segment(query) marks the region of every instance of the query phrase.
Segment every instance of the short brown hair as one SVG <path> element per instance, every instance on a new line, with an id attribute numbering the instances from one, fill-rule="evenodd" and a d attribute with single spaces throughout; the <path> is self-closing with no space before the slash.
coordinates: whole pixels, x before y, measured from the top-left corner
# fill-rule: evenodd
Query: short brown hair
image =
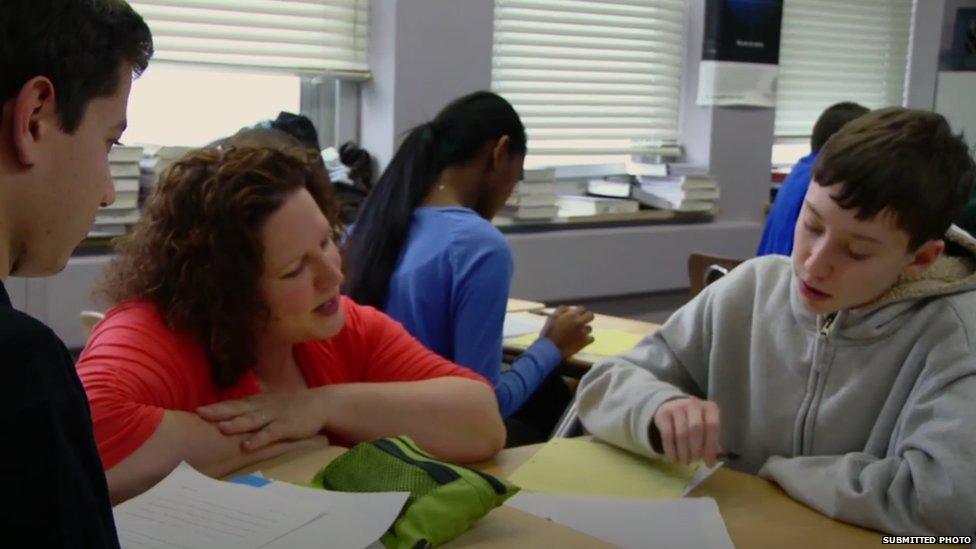
<path id="1" fill-rule="evenodd" d="M 842 208 L 857 210 L 856 218 L 863 220 L 870 219 L 886 209 L 895 215 L 897 226 L 909 234 L 911 250 L 930 240 L 942 238 L 968 199 L 976 168 L 963 137 L 954 134 L 944 117 L 932 112 L 894 107 L 873 111 L 850 122 L 829 139 L 819 154 L 813 169 L 813 181 L 822 186 L 842 185 L 835 199 Z"/>
<path id="2" fill-rule="evenodd" d="M 211 375 L 217 387 L 234 387 L 243 373 L 253 366 L 257 335 L 265 328 L 269 313 L 258 286 L 263 269 L 263 250 L 260 231 L 266 221 L 295 191 L 306 189 L 332 224 L 337 221 L 337 205 L 330 198 L 328 177 L 315 153 L 306 149 L 232 146 L 201 149 L 189 153 L 164 172 L 143 216 L 130 235 L 117 245 L 118 257 L 110 264 L 99 292 L 116 304 L 129 299 L 146 298 L 155 303 L 168 327 L 194 336 L 205 348 L 211 362 Z"/>
<path id="3" fill-rule="evenodd" d="M 851 121 L 869 112 L 868 108 L 853 102 L 841 102 L 832 105 L 823 111 L 815 122 L 811 136 L 811 152 L 819 152 L 828 139 L 844 126 Z"/>
<path id="4" fill-rule="evenodd" d="M 144 71 L 153 53 L 153 42 L 150 30 L 140 15 L 123 0 L 3 0 L 0 12 L 0 102 L 4 103 L 16 95 L 26 82 L 37 76 L 47 77 L 54 85 L 58 113 L 63 130 L 71 134 L 76 130 L 90 101 L 96 98 L 110 96 L 118 90 L 122 66 L 129 66 L 136 75 Z"/>

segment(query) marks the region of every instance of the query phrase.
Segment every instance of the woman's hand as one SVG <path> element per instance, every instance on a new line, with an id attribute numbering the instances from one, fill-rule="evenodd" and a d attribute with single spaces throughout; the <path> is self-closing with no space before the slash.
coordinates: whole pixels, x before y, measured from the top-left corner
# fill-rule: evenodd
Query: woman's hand
<path id="1" fill-rule="evenodd" d="M 292 393 L 268 393 L 251 396 L 243 399 L 221 402 L 198 408 L 197 412 L 200 417 L 216 425 L 224 435 L 251 433 L 242 443 L 242 449 L 246 451 L 258 450 L 278 441 L 297 440 L 305 439 L 319 434 L 325 428 L 326 416 L 322 395 L 326 387 L 321 387 Z"/>
<path id="2" fill-rule="evenodd" d="M 540 333 L 540 337 L 545 337 L 551 340 L 559 350 L 565 360 L 595 340 L 591 335 L 592 328 L 589 324 L 594 318 L 593 313 L 588 311 L 583 306 L 571 307 L 560 305 L 550 316 Z"/>

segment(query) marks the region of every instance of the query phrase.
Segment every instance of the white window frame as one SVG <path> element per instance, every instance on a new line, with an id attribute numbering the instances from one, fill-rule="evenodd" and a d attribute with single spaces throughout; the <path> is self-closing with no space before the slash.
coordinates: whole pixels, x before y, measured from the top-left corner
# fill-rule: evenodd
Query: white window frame
<path id="1" fill-rule="evenodd" d="M 316 127 L 321 148 L 332 146 L 337 147 L 348 141 L 359 142 L 360 130 L 360 82 L 328 77 L 303 77 L 301 87 L 301 113 L 309 118 Z"/>

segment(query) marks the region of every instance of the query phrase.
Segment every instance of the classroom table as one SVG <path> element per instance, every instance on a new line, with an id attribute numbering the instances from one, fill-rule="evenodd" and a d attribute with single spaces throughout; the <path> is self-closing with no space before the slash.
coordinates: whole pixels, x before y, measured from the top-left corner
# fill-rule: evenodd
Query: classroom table
<path id="1" fill-rule="evenodd" d="M 648 335 L 660 328 L 659 324 L 613 316 L 611 315 L 595 314 L 591 326 L 595 329 L 622 331 L 642 336 Z M 572 370 L 562 374 L 579 376 L 590 368 L 594 363 L 604 358 L 600 356 L 580 352 L 569 359 L 565 362 Z M 527 319 L 552 312 L 552 309 L 539 309 L 534 311 L 508 312 L 506 316 L 519 316 Z M 512 339 L 503 340 L 503 347 L 506 352 L 512 354 L 520 353 L 526 349 L 525 345 L 513 342 Z"/>
<path id="2" fill-rule="evenodd" d="M 555 547 L 571 549 L 608 548 L 612 545 L 577 531 L 521 511 L 503 506 L 494 510 L 477 522 L 470 530 L 443 546 L 447 548 L 474 548 L 497 549 L 519 547 Z M 226 478 L 261 471 L 266 478 L 296 483 L 308 482 L 319 469 L 344 452 L 345 448 L 330 446 L 323 446 L 318 448 L 307 448 L 290 452 L 229 474 Z"/>
<path id="3" fill-rule="evenodd" d="M 834 520 L 807 507 L 786 495 L 776 484 L 761 478 L 722 467 L 696 488 L 688 497 L 710 497 L 716 500 L 730 536 L 736 547 L 745 548 L 787 547 L 797 549 L 830 547 L 832 549 L 879 546 L 883 534 Z M 543 443 L 503 450 L 492 460 L 474 465 L 477 469 L 502 477 L 508 476 L 538 451 Z"/>
<path id="4" fill-rule="evenodd" d="M 730 536 L 736 547 L 745 548 L 787 547 L 797 549 L 829 547 L 835 549 L 879 546 L 883 534 L 833 520 L 793 500 L 773 483 L 754 476 L 722 468 L 695 489 L 690 497 L 710 497 L 716 500 Z M 605 547 L 604 543 L 586 535 L 510 508 L 502 507 L 492 512 L 469 531 L 445 547 L 536 547 L 545 544 L 557 547 Z M 237 471 L 228 477 L 259 471 L 269 478 L 293 482 L 306 482 L 323 466 L 343 452 L 343 447 L 324 447 L 298 450 Z M 510 474 L 543 446 L 538 444 L 503 450 L 492 460 L 474 465 L 476 469 L 503 477 Z"/>

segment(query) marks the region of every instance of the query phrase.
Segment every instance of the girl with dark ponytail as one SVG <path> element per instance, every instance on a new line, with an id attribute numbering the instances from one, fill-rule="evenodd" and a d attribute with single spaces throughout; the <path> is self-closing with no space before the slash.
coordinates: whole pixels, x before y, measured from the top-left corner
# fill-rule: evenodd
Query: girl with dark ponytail
<path id="1" fill-rule="evenodd" d="M 593 315 L 580 307 L 560 307 L 543 329 L 539 339 L 502 374 L 502 330 L 513 267 L 511 251 L 504 237 L 490 222 L 505 203 L 521 176 L 526 149 L 526 133 L 520 118 L 507 100 L 484 90 L 459 98 L 444 108 L 434 119 L 411 130 L 363 205 L 360 216 L 346 246 L 347 291 L 356 303 L 378 307 L 399 321 L 430 349 L 489 378 L 494 383 L 503 418 L 520 410 L 561 362 L 592 341 L 589 324 Z M 543 438 L 562 410 L 554 408 L 536 434 Z"/>

